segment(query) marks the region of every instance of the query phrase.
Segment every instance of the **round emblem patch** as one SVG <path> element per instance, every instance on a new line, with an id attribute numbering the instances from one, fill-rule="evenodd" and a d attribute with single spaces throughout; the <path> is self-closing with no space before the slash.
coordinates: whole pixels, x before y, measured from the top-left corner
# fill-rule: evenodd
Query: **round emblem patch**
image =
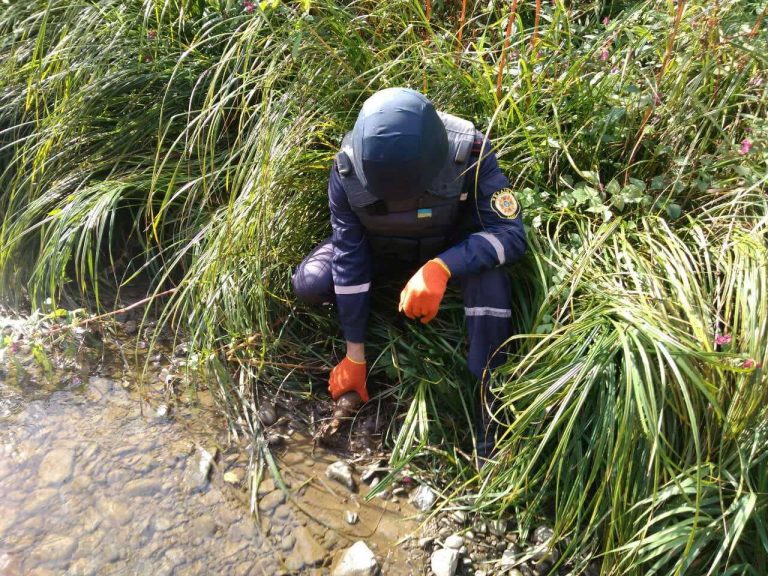
<path id="1" fill-rule="evenodd" d="M 510 219 L 516 218 L 519 213 L 520 209 L 519 205 L 511 189 L 505 188 L 494 193 L 492 197 L 491 204 L 495 212 L 503 218 Z"/>

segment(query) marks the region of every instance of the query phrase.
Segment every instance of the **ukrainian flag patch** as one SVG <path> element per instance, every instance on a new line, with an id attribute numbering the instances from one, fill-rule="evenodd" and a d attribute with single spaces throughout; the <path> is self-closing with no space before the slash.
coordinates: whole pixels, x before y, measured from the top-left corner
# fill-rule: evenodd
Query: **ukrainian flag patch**
<path id="1" fill-rule="evenodd" d="M 421 219 L 424 218 L 431 218 L 432 216 L 432 209 L 427 208 L 417 209 L 417 218 Z"/>

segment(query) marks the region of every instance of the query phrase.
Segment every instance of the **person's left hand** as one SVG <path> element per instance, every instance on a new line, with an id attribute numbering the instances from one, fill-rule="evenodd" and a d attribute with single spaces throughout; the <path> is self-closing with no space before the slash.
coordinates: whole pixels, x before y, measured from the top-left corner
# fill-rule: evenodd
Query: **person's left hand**
<path id="1" fill-rule="evenodd" d="M 429 322 L 437 315 L 441 301 L 444 295 L 448 280 L 451 275 L 449 269 L 441 260 L 436 258 L 427 262 L 412 276 L 401 293 L 400 297 L 399 310 L 411 319 L 418 318 L 425 324 Z"/>

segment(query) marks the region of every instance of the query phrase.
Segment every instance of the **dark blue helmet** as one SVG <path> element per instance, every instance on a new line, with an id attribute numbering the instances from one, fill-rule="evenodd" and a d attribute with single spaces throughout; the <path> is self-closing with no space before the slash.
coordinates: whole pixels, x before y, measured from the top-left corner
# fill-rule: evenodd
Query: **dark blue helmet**
<path id="1" fill-rule="evenodd" d="M 372 195 L 385 200 L 399 200 L 413 197 L 423 194 L 443 167 L 448 151 L 448 142 L 445 128 L 431 102 L 419 92 L 405 88 L 390 88 L 379 91 L 365 101 L 355 124 L 352 135 L 353 162 L 356 174 L 362 183 Z"/>

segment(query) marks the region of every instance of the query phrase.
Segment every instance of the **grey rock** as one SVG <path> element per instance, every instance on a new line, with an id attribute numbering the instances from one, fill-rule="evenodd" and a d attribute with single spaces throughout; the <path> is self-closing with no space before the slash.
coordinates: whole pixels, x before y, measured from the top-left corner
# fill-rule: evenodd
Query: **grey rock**
<path id="1" fill-rule="evenodd" d="M 537 528 L 534 532 L 533 537 L 533 541 L 537 544 L 543 544 L 549 542 L 554 534 L 553 530 L 547 526 L 543 525 Z"/>
<path id="2" fill-rule="evenodd" d="M 304 526 L 300 526 L 293 532 L 296 542 L 291 553 L 285 560 L 285 567 L 292 572 L 296 572 L 306 567 L 315 565 L 323 561 L 327 552 L 317 541 L 308 529 Z"/>
<path id="3" fill-rule="evenodd" d="M 477 570 L 476 572 L 475 570 L 474 576 L 487 576 L 487 572 L 483 570 Z"/>
<path id="4" fill-rule="evenodd" d="M 68 560 L 77 547 L 77 542 L 73 538 L 66 536 L 49 535 L 37 546 L 32 550 L 31 557 L 36 563 L 45 562 L 62 562 Z"/>
<path id="5" fill-rule="evenodd" d="M 162 490 L 162 481 L 158 478 L 139 478 L 126 483 L 123 488 L 123 494 L 131 497 L 152 496 L 158 493 Z"/>
<path id="6" fill-rule="evenodd" d="M 258 506 L 261 511 L 270 512 L 285 502 L 285 495 L 283 491 L 279 489 L 277 489 L 262 497 L 259 501 Z"/>
<path id="7" fill-rule="evenodd" d="M 507 528 L 507 520 L 497 519 L 499 520 L 494 520 L 489 523 L 489 527 L 490 533 L 496 536 L 501 536 L 505 535 Z"/>
<path id="8" fill-rule="evenodd" d="M 514 550 L 507 549 L 503 553 L 498 563 L 501 568 L 505 568 L 513 566 L 517 563 L 517 554 Z"/>
<path id="9" fill-rule="evenodd" d="M 353 470 L 351 465 L 344 461 L 338 461 L 329 465 L 325 472 L 327 477 L 336 481 L 347 487 L 351 491 L 355 491 L 356 487 L 355 481 L 353 477 Z"/>
<path id="10" fill-rule="evenodd" d="M 358 541 L 344 552 L 342 557 L 339 563 L 333 571 L 331 576 L 374 576 L 377 572 L 379 567 L 375 556 L 364 542 Z"/>
<path id="11" fill-rule="evenodd" d="M 411 496 L 410 501 L 419 511 L 424 512 L 428 511 L 434 506 L 436 499 L 436 495 L 429 486 L 421 485 L 415 490 Z"/>
<path id="12" fill-rule="evenodd" d="M 418 540 L 418 547 L 423 550 L 425 550 L 432 546 L 434 542 L 434 538 L 432 537 L 423 537 Z"/>
<path id="13" fill-rule="evenodd" d="M 366 484 L 370 484 L 373 479 L 387 471 L 384 467 L 384 460 L 378 460 L 365 468 L 361 474 L 361 481 Z"/>
<path id="14" fill-rule="evenodd" d="M 467 531 L 464 535 L 464 537 L 466 540 L 473 541 L 475 540 L 475 534 L 471 531 Z"/>
<path id="15" fill-rule="evenodd" d="M 451 549 L 440 549 L 432 553 L 430 560 L 430 565 L 435 576 L 454 576 L 458 564 L 459 554 L 457 550 Z"/>
<path id="16" fill-rule="evenodd" d="M 460 524 L 464 524 L 467 520 L 467 516 L 466 512 L 459 510 L 458 510 L 451 513 L 451 518 L 452 516 L 453 520 Z"/>
<path id="17" fill-rule="evenodd" d="M 188 460 L 183 476 L 184 485 L 192 492 L 204 490 L 207 486 L 211 468 L 217 452 L 215 448 L 209 451 L 204 448 L 199 447 L 195 454 Z"/>
<path id="18" fill-rule="evenodd" d="M 345 519 L 348 524 L 352 525 L 357 523 L 359 519 L 359 517 L 357 513 L 352 511 L 346 511 L 345 514 Z"/>
<path id="19" fill-rule="evenodd" d="M 447 548 L 458 550 L 464 545 L 464 538 L 458 534 L 454 534 L 445 539 L 444 547 Z"/>
<path id="20" fill-rule="evenodd" d="M 40 480 L 43 485 L 57 485 L 69 480 L 73 473 L 75 458 L 74 450 L 67 448 L 60 448 L 49 451 L 42 460 L 38 468 L 38 475 Z"/>

